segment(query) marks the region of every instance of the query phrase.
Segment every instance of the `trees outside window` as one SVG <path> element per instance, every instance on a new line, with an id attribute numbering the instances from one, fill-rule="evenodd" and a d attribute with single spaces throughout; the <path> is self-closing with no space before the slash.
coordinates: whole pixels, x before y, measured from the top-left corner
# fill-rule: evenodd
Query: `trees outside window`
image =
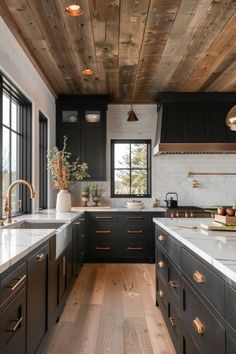
<path id="1" fill-rule="evenodd" d="M 111 144 L 112 160 L 111 196 L 116 197 L 150 197 L 150 179 L 151 175 L 150 152 L 151 142 L 148 140 L 112 140 Z"/>

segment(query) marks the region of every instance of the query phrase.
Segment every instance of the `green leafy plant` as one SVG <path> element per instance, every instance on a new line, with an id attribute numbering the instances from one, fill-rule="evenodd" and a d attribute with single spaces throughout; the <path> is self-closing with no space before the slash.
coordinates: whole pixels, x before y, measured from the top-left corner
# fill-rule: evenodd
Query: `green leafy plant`
<path id="1" fill-rule="evenodd" d="M 90 193 L 91 187 L 91 183 L 87 183 L 82 187 L 82 191 L 85 192 Z"/>
<path id="2" fill-rule="evenodd" d="M 80 163 L 80 159 L 78 157 L 74 162 L 70 162 L 71 153 L 66 151 L 67 145 L 67 137 L 64 135 L 63 146 L 62 150 L 59 150 L 58 147 L 53 147 L 48 153 L 48 166 L 51 171 L 52 175 L 53 183 L 54 188 L 60 190 L 70 190 L 72 185 L 77 182 L 89 177 L 88 170 L 88 165 L 85 163 Z"/>
<path id="3" fill-rule="evenodd" d="M 93 183 L 92 185 L 91 183 L 90 192 L 93 198 L 94 197 L 101 197 L 104 191 L 104 190 L 103 186 L 97 183 L 95 184 Z"/>

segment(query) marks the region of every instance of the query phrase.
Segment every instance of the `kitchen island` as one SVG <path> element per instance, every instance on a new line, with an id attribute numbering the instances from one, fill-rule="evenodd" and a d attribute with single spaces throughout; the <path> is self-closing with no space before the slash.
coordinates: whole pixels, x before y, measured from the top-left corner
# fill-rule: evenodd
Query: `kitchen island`
<path id="1" fill-rule="evenodd" d="M 154 219 L 155 229 L 156 263 L 156 301 L 162 312 L 177 352 L 182 353 L 213 353 L 220 354 L 236 352 L 236 246 L 236 232 L 216 231 L 207 231 L 200 228 L 201 223 L 211 223 L 212 219 Z"/>

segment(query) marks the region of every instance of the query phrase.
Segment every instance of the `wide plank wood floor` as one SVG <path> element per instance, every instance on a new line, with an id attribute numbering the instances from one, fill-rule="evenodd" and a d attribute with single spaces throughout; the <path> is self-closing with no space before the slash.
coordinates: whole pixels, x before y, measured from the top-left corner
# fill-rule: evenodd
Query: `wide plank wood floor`
<path id="1" fill-rule="evenodd" d="M 151 354 L 174 354 L 175 352 L 160 311 L 155 305 L 155 267 L 151 264 L 85 264 L 76 280 L 67 302 L 65 309 L 51 336 L 45 354 Z"/>

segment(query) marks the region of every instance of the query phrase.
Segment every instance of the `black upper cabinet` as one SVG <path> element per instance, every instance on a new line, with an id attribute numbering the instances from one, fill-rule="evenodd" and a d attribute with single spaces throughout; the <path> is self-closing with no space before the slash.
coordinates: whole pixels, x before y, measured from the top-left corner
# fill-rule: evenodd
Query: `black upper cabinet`
<path id="1" fill-rule="evenodd" d="M 100 95 L 98 96 L 60 96 L 56 102 L 57 118 L 57 145 L 61 150 L 63 143 L 63 137 L 66 135 L 68 139 L 67 142 L 67 151 L 72 153 L 71 158 L 73 160 L 79 157 L 82 162 L 87 162 L 89 169 L 90 180 L 106 180 L 106 115 L 107 105 L 109 101 L 109 96 L 105 95 Z"/>
<path id="2" fill-rule="evenodd" d="M 161 100 L 162 110 L 160 110 L 162 117 L 161 142 L 164 143 L 213 143 L 236 142 L 236 134 L 227 127 L 225 120 L 228 112 L 236 103 L 236 95 L 234 94 L 215 93 L 209 94 L 197 93 L 193 94 L 179 93 L 167 93 L 161 95 L 160 100 Z"/>

